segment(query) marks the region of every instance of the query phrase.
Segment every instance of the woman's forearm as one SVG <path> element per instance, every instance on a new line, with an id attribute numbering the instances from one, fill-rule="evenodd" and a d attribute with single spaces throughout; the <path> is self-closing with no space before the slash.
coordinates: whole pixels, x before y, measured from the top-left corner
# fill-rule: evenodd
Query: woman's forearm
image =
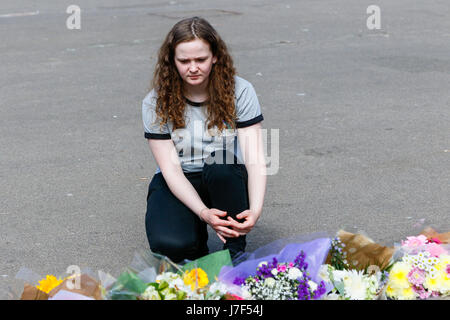
<path id="1" fill-rule="evenodd" d="M 266 163 L 263 144 L 261 123 L 258 123 L 249 127 L 238 129 L 238 136 L 241 148 L 241 152 L 243 156 L 248 175 L 249 209 L 256 214 L 258 219 L 262 211 L 266 187 L 266 178 L 267 174 Z"/>
<path id="2" fill-rule="evenodd" d="M 254 164 L 246 165 L 247 170 L 248 174 L 248 181 L 249 205 L 252 212 L 256 213 L 258 218 L 262 212 L 263 204 L 265 195 L 266 187 L 266 165 L 263 163 Z"/>

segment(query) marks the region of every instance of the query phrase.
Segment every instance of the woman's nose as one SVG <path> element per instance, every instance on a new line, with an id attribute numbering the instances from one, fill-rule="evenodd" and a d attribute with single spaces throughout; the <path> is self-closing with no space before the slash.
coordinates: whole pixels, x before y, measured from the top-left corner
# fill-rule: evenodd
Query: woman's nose
<path id="1" fill-rule="evenodd" d="M 190 72 L 194 72 L 198 70 L 198 65 L 195 63 L 193 63 L 190 65 L 190 69 L 189 67 Z"/>

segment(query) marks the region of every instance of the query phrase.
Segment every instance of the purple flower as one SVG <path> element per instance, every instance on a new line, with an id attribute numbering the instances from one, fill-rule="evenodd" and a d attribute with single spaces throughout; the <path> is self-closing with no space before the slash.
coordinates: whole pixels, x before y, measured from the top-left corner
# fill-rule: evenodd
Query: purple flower
<path id="1" fill-rule="evenodd" d="M 314 292 L 313 294 L 313 298 L 317 300 L 318 299 L 324 294 L 325 294 L 327 290 L 326 289 L 324 281 L 321 281 L 318 287 Z"/>
<path id="2" fill-rule="evenodd" d="M 240 285 L 246 284 L 245 283 L 245 278 L 241 277 L 236 277 L 234 281 L 233 280 L 233 284 L 241 286 Z"/>
<path id="3" fill-rule="evenodd" d="M 309 263 L 305 262 L 306 255 L 302 250 L 299 255 L 298 255 L 294 261 L 295 265 L 301 270 L 304 271 L 308 268 L 308 264 Z"/>

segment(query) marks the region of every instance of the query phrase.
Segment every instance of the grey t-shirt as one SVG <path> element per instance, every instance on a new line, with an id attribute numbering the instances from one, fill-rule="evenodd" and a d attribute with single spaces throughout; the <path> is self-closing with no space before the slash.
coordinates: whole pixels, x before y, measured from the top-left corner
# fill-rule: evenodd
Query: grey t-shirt
<path id="1" fill-rule="evenodd" d="M 243 163 L 239 142 L 237 138 L 237 131 L 230 128 L 225 130 L 219 136 L 217 126 L 208 131 L 206 122 L 207 116 L 206 104 L 193 102 L 186 99 L 185 118 L 186 127 L 181 129 L 173 130 L 173 125 L 170 121 L 161 128 L 155 111 L 156 101 L 156 92 L 154 88 L 152 91 L 147 94 L 143 101 L 142 108 L 142 114 L 145 134 L 145 138 L 150 139 L 172 139 L 179 157 L 182 168 L 184 172 L 195 172 L 202 171 L 205 161 L 213 151 L 222 150 L 226 150 L 229 155 L 235 155 L 239 163 Z M 235 76 L 235 102 L 237 118 L 236 124 L 236 128 L 243 128 L 257 123 L 263 120 L 261 109 L 255 90 L 251 83 L 239 76 Z M 231 160 L 227 157 L 221 157 L 222 161 L 226 163 Z M 158 167 L 155 174 L 160 172 L 160 168 Z M 220 153 L 216 152 L 216 159 Z"/>

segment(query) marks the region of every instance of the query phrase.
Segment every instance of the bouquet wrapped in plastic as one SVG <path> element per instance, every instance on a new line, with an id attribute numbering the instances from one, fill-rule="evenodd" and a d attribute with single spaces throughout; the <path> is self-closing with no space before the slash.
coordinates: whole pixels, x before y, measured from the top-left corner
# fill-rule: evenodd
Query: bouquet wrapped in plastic
<path id="1" fill-rule="evenodd" d="M 423 234 L 416 236 L 407 237 L 398 247 L 394 255 L 395 262 L 390 271 L 388 285 L 386 291 L 387 297 L 391 299 L 407 300 L 420 299 L 445 299 L 450 297 L 450 244 L 444 243 L 445 237 L 438 237 L 439 234 L 436 233 L 429 237 Z"/>
<path id="2" fill-rule="evenodd" d="M 320 271 L 320 275 L 322 279 L 333 286 L 333 289 L 323 297 L 327 300 L 377 300 L 385 298 L 384 293 L 388 277 L 388 270 L 391 265 L 390 263 L 392 254 L 390 248 L 384 247 L 375 243 L 371 240 L 363 235 L 344 232 L 341 230 L 336 237 L 332 241 L 331 249 L 327 259 L 327 263 L 322 266 Z"/>
<path id="3" fill-rule="evenodd" d="M 194 261 L 186 261 L 183 265 L 174 263 L 168 257 L 153 253 L 147 251 L 135 254 L 133 261 L 126 271 L 120 274 L 116 281 L 106 289 L 106 299 L 117 300 L 189 300 L 222 299 L 226 293 L 226 288 L 218 283 L 216 283 L 216 278 L 221 268 L 226 265 L 231 265 L 231 258 L 228 250 L 222 250 L 203 257 Z"/>
<path id="4" fill-rule="evenodd" d="M 29 269 L 24 267 L 20 269 L 15 278 L 25 281 L 24 288 L 20 298 L 22 300 L 102 300 L 104 299 L 101 282 L 93 275 L 91 271 L 86 269 L 83 272 L 75 273 L 65 277 L 57 277 L 53 275 L 47 275 L 43 277 L 35 273 Z"/>
<path id="5" fill-rule="evenodd" d="M 258 249 L 252 253 L 245 256 L 240 263 L 233 267 L 224 265 L 219 275 L 219 281 L 227 286 L 229 292 L 236 296 L 244 299 L 267 300 L 301 300 L 320 299 L 322 295 L 330 289 L 326 287 L 326 283 L 320 280 L 318 273 L 329 252 L 331 241 L 324 233 L 310 235 L 306 235 L 280 239 Z"/>

